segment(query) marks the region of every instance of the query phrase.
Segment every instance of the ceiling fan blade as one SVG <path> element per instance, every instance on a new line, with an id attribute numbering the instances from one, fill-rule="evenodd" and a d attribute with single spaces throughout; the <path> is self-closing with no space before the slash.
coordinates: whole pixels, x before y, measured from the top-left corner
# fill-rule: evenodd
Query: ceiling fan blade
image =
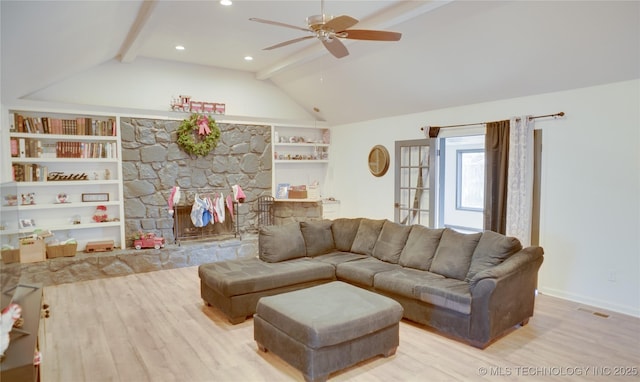
<path id="1" fill-rule="evenodd" d="M 248 20 L 267 24 L 273 25 L 290 28 L 300 30 L 307 32 L 311 32 L 313 33 L 314 32 L 309 29 L 296 26 L 288 24 L 275 21 L 268 20 L 257 18 L 251 18 Z"/>
<path id="2" fill-rule="evenodd" d="M 308 39 L 314 38 L 316 36 L 305 36 L 303 37 L 302 37 L 290 40 L 265 48 L 262 49 L 265 50 L 270 50 L 274 49 L 288 45 L 301 41 Z"/>
<path id="3" fill-rule="evenodd" d="M 343 43 L 339 39 L 335 38 L 327 41 L 323 40 L 322 41 L 323 44 L 329 52 L 337 58 L 341 58 L 347 56 L 349 53 L 347 49 Z"/>
<path id="4" fill-rule="evenodd" d="M 358 20 L 349 16 L 343 15 L 334 18 L 325 23 L 322 29 L 327 30 L 332 30 L 336 32 L 340 32 L 345 30 L 357 24 Z"/>
<path id="5" fill-rule="evenodd" d="M 397 41 L 401 39 L 402 34 L 398 32 L 383 31 L 375 30 L 346 30 L 342 32 L 347 34 L 344 38 L 351 39 L 362 40 L 385 41 Z"/>

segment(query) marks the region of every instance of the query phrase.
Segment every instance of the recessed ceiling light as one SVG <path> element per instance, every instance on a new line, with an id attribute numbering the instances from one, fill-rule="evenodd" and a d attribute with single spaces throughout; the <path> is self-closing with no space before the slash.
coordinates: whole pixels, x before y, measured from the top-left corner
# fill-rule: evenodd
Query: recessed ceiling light
<path id="1" fill-rule="evenodd" d="M 174 47 L 176 48 L 174 49 L 179 50 L 185 50 L 185 47 L 181 45 L 178 45 Z"/>
<path id="2" fill-rule="evenodd" d="M 251 56 L 245 56 L 244 59 L 246 61 L 252 61 L 253 59 L 253 57 Z"/>
<path id="3" fill-rule="evenodd" d="M 232 5 L 232 1 L 230 0 L 220 0 L 220 4 L 224 6 L 228 6 Z"/>

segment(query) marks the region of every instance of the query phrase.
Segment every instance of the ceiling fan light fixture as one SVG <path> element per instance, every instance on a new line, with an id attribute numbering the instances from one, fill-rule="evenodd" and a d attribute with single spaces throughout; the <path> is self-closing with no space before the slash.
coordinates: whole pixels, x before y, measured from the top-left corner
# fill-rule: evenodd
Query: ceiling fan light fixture
<path id="1" fill-rule="evenodd" d="M 176 50 L 181 51 L 185 50 L 185 47 L 182 45 L 176 45 L 175 48 Z"/>

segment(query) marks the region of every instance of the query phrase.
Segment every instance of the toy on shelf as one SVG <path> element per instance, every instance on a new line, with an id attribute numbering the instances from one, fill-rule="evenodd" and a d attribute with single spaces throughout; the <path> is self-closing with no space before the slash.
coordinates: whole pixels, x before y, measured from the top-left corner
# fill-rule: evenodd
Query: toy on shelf
<path id="1" fill-rule="evenodd" d="M 135 249 L 139 250 L 143 248 L 152 248 L 159 249 L 165 247 L 165 241 L 164 237 L 156 237 L 154 233 L 139 233 L 134 241 L 134 245 Z"/>
<path id="2" fill-rule="evenodd" d="M 99 223 L 108 221 L 107 209 L 105 205 L 100 205 L 96 207 L 96 211 L 94 213 L 93 218 L 94 222 L 95 222 Z"/>

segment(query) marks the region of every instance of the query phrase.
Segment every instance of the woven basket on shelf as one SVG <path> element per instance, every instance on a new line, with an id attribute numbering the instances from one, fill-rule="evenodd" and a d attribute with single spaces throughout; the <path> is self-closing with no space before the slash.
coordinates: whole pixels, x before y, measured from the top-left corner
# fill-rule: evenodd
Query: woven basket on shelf
<path id="1" fill-rule="evenodd" d="M 75 256 L 77 248 L 77 243 L 69 243 L 71 244 L 55 245 L 47 245 L 46 250 L 46 254 L 47 258 L 68 257 Z"/>
<path id="2" fill-rule="evenodd" d="M 6 264 L 19 262 L 20 260 L 20 256 L 19 249 L 11 249 L 7 250 L 2 250 L 1 253 L 2 257 L 2 261 Z"/>

